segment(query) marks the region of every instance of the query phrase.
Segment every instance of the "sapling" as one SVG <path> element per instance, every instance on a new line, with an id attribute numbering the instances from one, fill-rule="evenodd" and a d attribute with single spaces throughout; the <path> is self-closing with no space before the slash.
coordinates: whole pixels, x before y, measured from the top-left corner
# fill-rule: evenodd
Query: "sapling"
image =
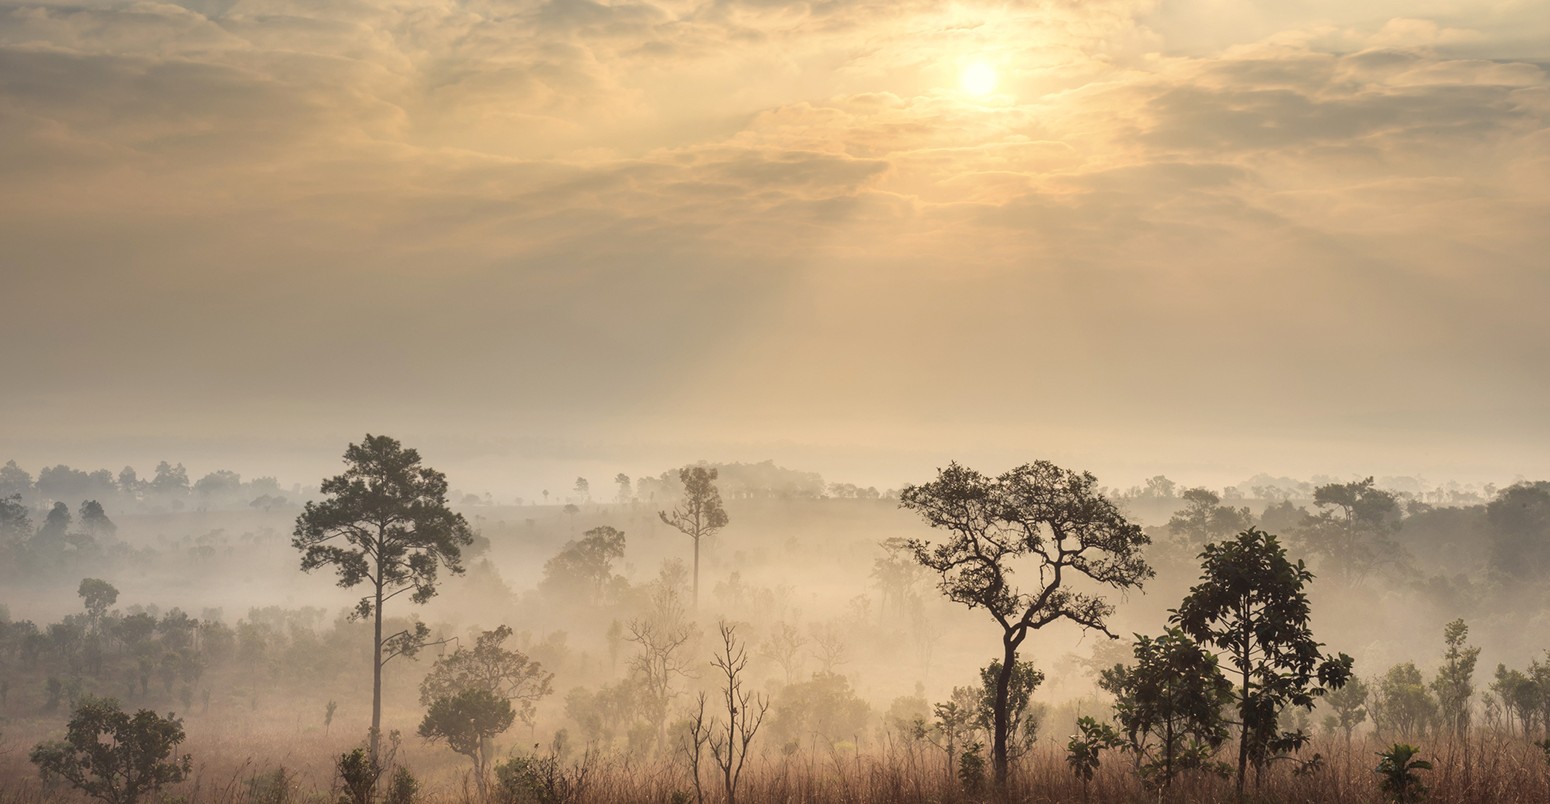
<path id="1" fill-rule="evenodd" d="M 1109 723 L 1100 723 L 1089 715 L 1078 718 L 1077 725 L 1080 733 L 1070 737 L 1067 746 L 1068 752 L 1066 760 L 1075 775 L 1083 782 L 1083 800 L 1087 802 L 1090 783 L 1100 763 L 1100 755 L 1102 751 L 1122 746 L 1125 742 Z"/>
<path id="2" fill-rule="evenodd" d="M 1378 752 L 1381 761 L 1375 770 L 1381 777 L 1380 789 L 1391 795 L 1398 804 L 1408 804 L 1421 801 L 1425 795 L 1426 788 L 1418 771 L 1433 769 L 1431 763 L 1425 760 L 1415 758 L 1421 749 L 1405 743 L 1396 743 L 1386 751 Z"/>

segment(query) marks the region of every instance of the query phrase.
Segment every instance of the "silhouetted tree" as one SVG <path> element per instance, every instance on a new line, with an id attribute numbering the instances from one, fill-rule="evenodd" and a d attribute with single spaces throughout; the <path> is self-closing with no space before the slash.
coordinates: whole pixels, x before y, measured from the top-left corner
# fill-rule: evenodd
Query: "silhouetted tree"
<path id="1" fill-rule="evenodd" d="M 9 460 L 0 470 L 0 499 L 14 497 L 24 499 L 30 496 L 33 490 L 33 479 L 30 473 L 19 467 L 14 460 Z"/>
<path id="2" fill-rule="evenodd" d="M 79 507 L 79 515 L 82 527 L 90 534 L 96 536 L 111 536 L 117 533 L 117 526 L 109 519 L 101 505 L 95 500 L 84 500 Z"/>
<path id="3" fill-rule="evenodd" d="M 1018 660 L 1010 675 L 1007 697 L 1007 750 L 1009 759 L 1016 759 L 1032 747 L 1036 741 L 1044 712 L 1040 706 L 1032 704 L 1032 695 L 1045 679 L 1043 672 L 1035 668 L 1031 662 Z M 975 712 L 975 722 L 988 738 L 994 739 L 995 721 L 995 709 L 1003 663 L 998 659 L 981 669 Z"/>
<path id="4" fill-rule="evenodd" d="M 190 485 L 187 471 L 181 463 L 174 466 L 165 461 L 161 461 L 156 468 L 154 477 L 150 482 L 150 489 L 157 494 L 177 497 L 187 495 Z"/>
<path id="5" fill-rule="evenodd" d="M 617 501 L 622 504 L 629 503 L 633 499 L 631 478 L 627 475 L 623 473 L 618 473 L 614 480 L 617 487 Z"/>
<path id="6" fill-rule="evenodd" d="M 82 598 L 90 623 L 91 631 L 94 635 L 100 631 L 102 622 L 108 610 L 117 600 L 119 592 L 112 584 L 99 579 L 87 578 L 82 580 L 78 588 L 78 596 Z"/>
<path id="7" fill-rule="evenodd" d="M 992 760 L 997 783 L 1004 786 L 1007 776 L 1010 691 L 1018 650 L 1030 632 L 1062 619 L 1113 636 L 1104 623 L 1114 608 L 1101 597 L 1075 590 L 1068 584 L 1078 576 L 1115 588 L 1136 588 L 1153 573 L 1139 552 L 1150 540 L 1098 491 L 1092 474 L 1072 472 L 1040 460 L 992 478 L 953 463 L 932 482 L 901 490 L 900 506 L 916 511 L 933 527 L 948 532 L 941 544 L 913 538 L 909 543 L 919 563 L 941 574 L 940 589 L 948 598 L 972 608 L 985 608 L 1001 628 L 1003 655 L 994 704 Z M 1037 585 L 1026 592 L 1015 584 L 1013 563 L 1032 558 L 1038 572 Z"/>
<path id="8" fill-rule="evenodd" d="M 1221 497 L 1206 488 L 1192 488 L 1184 491 L 1181 497 L 1186 505 L 1173 515 L 1167 526 L 1172 535 L 1190 547 L 1198 548 L 1209 542 L 1222 539 L 1253 526 L 1254 519 L 1249 509 L 1221 505 Z"/>
<path id="9" fill-rule="evenodd" d="M 768 710 L 769 702 L 765 697 L 744 689 L 747 652 L 736 636 L 734 626 L 723 621 L 719 627 L 722 645 L 712 662 L 722 678 L 720 692 L 725 714 L 724 721 L 719 713 L 711 723 L 700 722 L 714 760 L 721 773 L 727 804 L 735 804 L 737 791 L 752 739 L 757 733 Z M 700 712 L 704 710 L 705 698 L 702 693 L 699 702 Z"/>
<path id="10" fill-rule="evenodd" d="M 637 644 L 641 651 L 628 662 L 641 686 L 641 705 L 648 720 L 656 724 L 656 737 L 658 741 L 665 737 L 669 704 L 675 696 L 673 685 L 676 678 L 685 677 L 692 662 L 687 649 L 695 635 L 695 628 L 688 618 L 681 599 L 682 562 L 668 562 L 659 578 L 650 585 L 650 597 L 642 616 L 632 619 L 628 624 L 629 640 Z"/>
<path id="11" fill-rule="evenodd" d="M 1327 693 L 1324 700 L 1334 712 L 1325 718 L 1325 726 L 1331 730 L 1338 729 L 1342 732 L 1349 747 L 1355 728 L 1368 719 L 1368 707 L 1370 692 L 1367 684 L 1360 677 L 1353 674 L 1344 685 Z"/>
<path id="12" fill-rule="evenodd" d="M 324 566 L 335 567 L 343 589 L 367 583 L 372 592 L 360 600 L 351 617 L 373 619 L 374 630 L 372 723 L 370 739 L 371 760 L 376 761 L 381 727 L 381 673 L 384 664 L 399 655 L 414 655 L 430 635 L 423 623 L 384 638 L 382 608 L 385 602 L 408 591 L 414 603 L 424 603 L 436 594 L 438 567 L 462 574 L 461 548 L 472 544 L 473 536 L 465 519 L 447 507 L 447 481 L 443 474 L 421 464 L 417 450 L 405 449 L 392 437 L 367 435 L 361 444 L 350 444 L 345 452 L 346 472 L 322 481 L 323 502 L 309 502 L 297 520 L 292 545 L 302 552 L 301 567 L 305 572 Z"/>
<path id="13" fill-rule="evenodd" d="M 1298 533 L 1308 551 L 1321 559 L 1321 566 L 1347 584 L 1359 582 L 1380 568 L 1404 566 L 1408 561 L 1408 554 L 1394 538 L 1402 513 L 1396 496 L 1391 492 L 1376 488 L 1372 476 L 1361 481 L 1321 485 L 1314 492 L 1314 502 L 1319 512 L 1306 518 Z"/>
<path id="14" fill-rule="evenodd" d="M 1241 798 L 1249 764 L 1254 763 L 1257 781 L 1264 762 L 1272 755 L 1300 749 L 1309 738 L 1300 731 L 1280 732 L 1280 713 L 1290 705 L 1310 710 L 1327 688 L 1338 688 L 1349 678 L 1352 659 L 1348 656 L 1327 657 L 1318 650 L 1323 646 L 1312 638 L 1309 605 L 1304 588 L 1314 578 L 1301 561 L 1292 563 L 1274 536 L 1252 528 L 1229 541 L 1208 545 L 1200 556 L 1203 563 L 1201 580 L 1174 611 L 1171 620 L 1196 641 L 1222 651 L 1238 682 L 1239 745 L 1237 788 Z"/>
<path id="15" fill-rule="evenodd" d="M 1138 768 L 1149 783 L 1160 789 L 1168 788 L 1179 771 L 1201 767 L 1228 736 L 1228 726 L 1222 711 L 1232 703 L 1232 684 L 1222 674 L 1216 657 L 1203 649 L 1181 630 L 1171 629 L 1157 638 L 1138 636 L 1133 648 L 1134 663 L 1104 670 L 1099 686 L 1116 696 L 1116 717 L 1125 731 Z"/>
<path id="16" fill-rule="evenodd" d="M 1550 482 L 1541 481 L 1533 483 L 1520 483 L 1503 490 L 1486 508 L 1489 529 L 1491 566 L 1504 577 L 1512 580 L 1538 583 L 1550 573 Z"/>
<path id="17" fill-rule="evenodd" d="M 1437 703 L 1429 692 L 1422 674 L 1413 662 L 1404 662 L 1391 667 L 1379 681 L 1375 698 L 1370 704 L 1376 726 L 1380 733 L 1395 737 L 1410 737 L 1422 735 L 1428 731 L 1437 715 Z"/>
<path id="18" fill-rule="evenodd" d="M 436 699 L 453 697 L 463 690 L 476 689 L 487 691 L 499 698 L 516 704 L 515 713 L 526 723 L 532 724 L 537 702 L 552 692 L 553 674 L 543 670 L 541 664 L 532 660 L 523 652 L 504 647 L 504 643 L 513 634 L 510 626 L 502 625 L 493 630 L 480 633 L 471 648 L 461 647 L 437 660 L 420 686 L 422 705 L 429 705 Z"/>
<path id="19" fill-rule="evenodd" d="M 1444 631 L 1446 649 L 1444 661 L 1431 685 L 1437 701 L 1441 723 L 1454 737 L 1461 738 L 1467 734 L 1471 719 L 1471 703 L 1474 693 L 1473 677 L 1481 648 L 1466 645 L 1468 627 L 1461 618 L 1446 624 Z"/>
<path id="20" fill-rule="evenodd" d="M 173 757 L 173 751 L 185 739 L 181 721 L 170 715 L 163 718 L 148 710 L 140 710 L 133 715 L 123 712 L 115 699 L 85 697 L 74 710 L 64 740 L 40 743 L 30 752 L 30 759 L 45 774 L 61 777 L 88 795 L 111 804 L 133 804 L 143 796 L 154 793 L 164 786 L 182 781 L 191 770 L 191 757 Z"/>
<path id="21" fill-rule="evenodd" d="M 607 605 L 611 598 L 616 597 L 625 581 L 613 573 L 613 562 L 623 557 L 625 549 L 625 534 L 612 526 L 600 526 L 587 531 L 581 539 L 567 542 L 560 552 L 546 563 L 540 589 L 546 592 L 578 597 L 595 606 Z"/>
<path id="22" fill-rule="evenodd" d="M 474 773 L 481 799 L 486 795 L 487 782 L 488 744 L 493 737 L 506 731 L 513 723 L 515 714 L 510 701 L 482 688 L 465 688 L 453 694 L 433 699 L 418 729 L 418 735 L 430 742 L 445 740 L 452 750 L 470 758 L 474 766 Z"/>
<path id="23" fill-rule="evenodd" d="M 662 521 L 690 537 L 694 547 L 692 600 L 694 607 L 698 604 L 700 549 L 702 540 L 712 537 L 729 523 L 729 519 L 723 507 L 720 493 L 715 484 L 718 474 L 718 469 L 699 466 L 686 466 L 678 472 L 684 488 L 683 497 L 678 506 L 671 511 L 658 511 Z"/>

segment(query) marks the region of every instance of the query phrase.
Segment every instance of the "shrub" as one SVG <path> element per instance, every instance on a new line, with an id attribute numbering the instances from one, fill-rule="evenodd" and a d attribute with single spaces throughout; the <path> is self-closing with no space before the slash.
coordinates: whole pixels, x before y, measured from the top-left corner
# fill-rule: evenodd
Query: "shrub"
<path id="1" fill-rule="evenodd" d="M 61 777 L 90 796 L 112 804 L 133 804 L 146 794 L 185 779 L 190 771 L 191 759 L 187 754 L 177 758 L 172 752 L 185 738 L 181 722 L 171 715 L 163 718 L 148 710 L 140 710 L 133 715 L 123 712 L 115 699 L 84 697 L 75 708 L 64 740 L 40 743 L 30 752 L 30 759 L 44 775 Z"/>

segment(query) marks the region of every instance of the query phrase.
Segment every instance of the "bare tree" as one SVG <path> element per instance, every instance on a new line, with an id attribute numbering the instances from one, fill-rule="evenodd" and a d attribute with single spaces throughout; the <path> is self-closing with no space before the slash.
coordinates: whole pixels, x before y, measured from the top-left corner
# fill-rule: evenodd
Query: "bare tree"
<path id="1" fill-rule="evenodd" d="M 722 648 L 712 662 L 724 678 L 724 685 L 721 691 L 726 705 L 726 721 L 710 731 L 709 742 L 713 758 L 722 774 L 727 804 L 735 804 L 737 789 L 750 744 L 761 725 L 769 705 L 768 699 L 761 695 L 744 690 L 744 673 L 748 661 L 745 647 L 736 637 L 735 626 L 723 621 L 719 625 Z"/>
<path id="2" fill-rule="evenodd" d="M 832 674 L 838 666 L 847 663 L 847 643 L 845 637 L 833 622 L 815 624 L 811 627 L 814 649 L 814 656 L 818 661 L 823 674 Z"/>
<path id="3" fill-rule="evenodd" d="M 694 548 L 693 571 L 693 603 L 696 608 L 698 604 L 700 549 L 702 540 L 713 536 L 729 523 L 729 519 L 722 505 L 720 493 L 715 484 L 718 474 L 718 469 L 701 466 L 687 466 L 680 470 L 679 475 L 684 487 L 684 497 L 673 511 L 658 511 L 662 521 L 690 537 Z"/>
<path id="4" fill-rule="evenodd" d="M 760 652 L 762 656 L 771 660 L 781 667 L 786 685 L 792 684 L 802 664 L 801 649 L 808 641 L 802 636 L 800 630 L 793 624 L 782 622 L 775 626 L 770 637 L 764 644 Z"/>
<path id="5" fill-rule="evenodd" d="M 644 702 L 650 718 L 658 724 L 658 741 L 665 738 L 668 706 L 674 696 L 672 685 L 675 677 L 686 677 L 691 663 L 685 648 L 694 637 L 694 628 L 687 618 L 677 587 L 668 569 L 664 569 L 663 575 L 654 585 L 649 610 L 644 617 L 633 619 L 628 623 L 629 639 L 640 647 L 640 652 L 630 660 L 630 666 L 642 681 L 648 700 Z"/>

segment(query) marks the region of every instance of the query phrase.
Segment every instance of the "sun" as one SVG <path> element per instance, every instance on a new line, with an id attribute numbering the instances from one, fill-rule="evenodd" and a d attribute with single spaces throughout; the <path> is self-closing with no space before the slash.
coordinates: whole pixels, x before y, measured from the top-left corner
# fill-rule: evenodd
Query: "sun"
<path id="1" fill-rule="evenodd" d="M 970 64 L 964 68 L 960 75 L 960 84 L 963 90 L 971 95 L 978 96 L 984 96 L 990 94 L 996 89 L 998 77 L 994 68 L 981 60 Z"/>

